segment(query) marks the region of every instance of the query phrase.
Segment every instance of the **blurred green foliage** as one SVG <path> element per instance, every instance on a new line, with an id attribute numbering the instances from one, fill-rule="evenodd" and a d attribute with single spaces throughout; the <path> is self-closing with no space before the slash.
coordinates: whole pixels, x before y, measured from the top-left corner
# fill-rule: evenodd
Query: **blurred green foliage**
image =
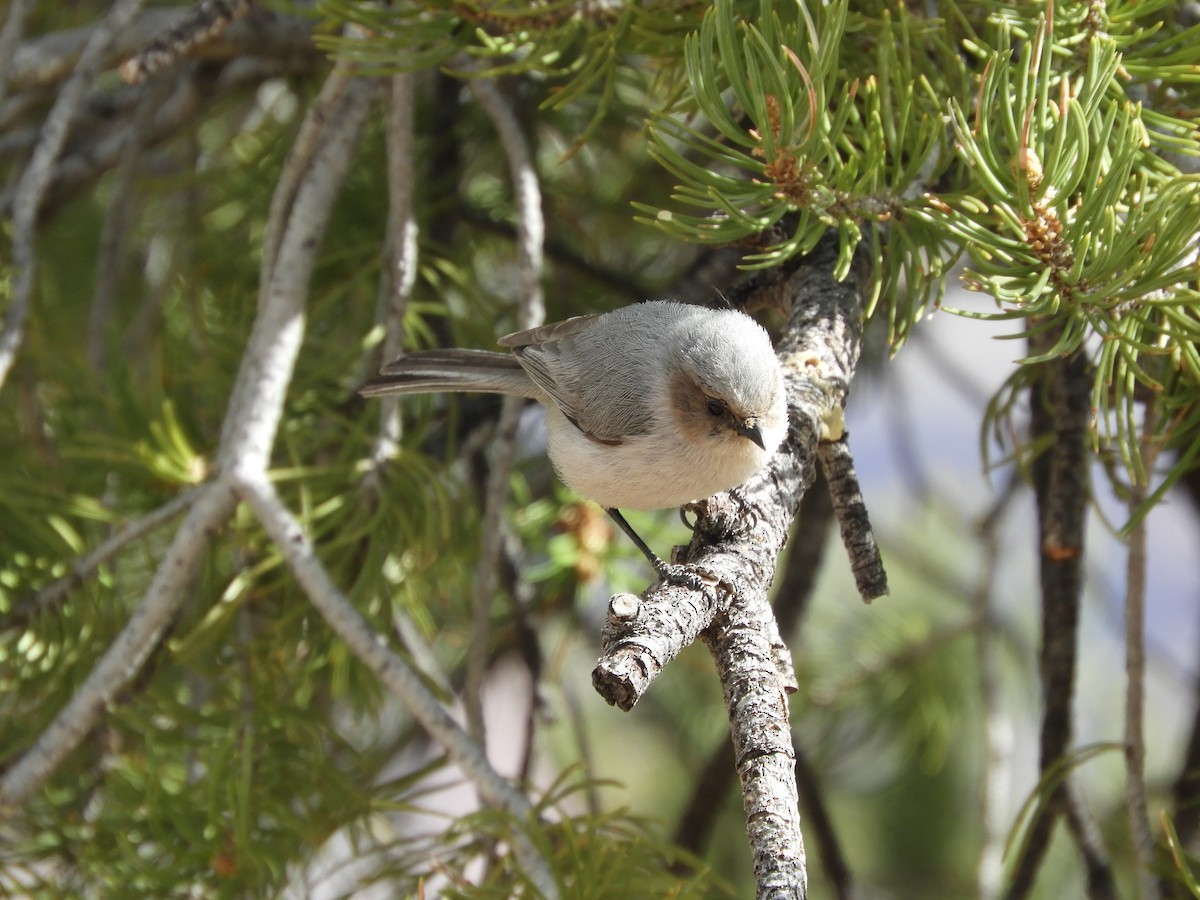
<path id="1" fill-rule="evenodd" d="M 1195 265 L 1196 178 L 1185 171 L 1194 152 L 1200 34 L 1164 2 L 1053 5 L 957 1 L 930 19 L 915 4 L 857 3 L 407 3 L 326 0 L 319 6 L 319 44 L 369 73 L 418 72 L 416 159 L 421 272 L 405 324 L 409 346 L 487 346 L 515 326 L 514 211 L 506 163 L 486 117 L 463 94 L 463 78 L 496 78 L 520 113 L 535 150 L 549 229 L 545 286 L 551 319 L 617 306 L 672 291 L 705 245 L 736 243 L 749 269 L 787 261 L 836 229 L 845 270 L 860 243 L 872 254 L 871 312 L 896 348 L 940 302 L 952 267 L 965 255 L 968 285 L 996 304 L 978 317 L 1017 321 L 1024 332 L 1061 327 L 1056 354 L 1082 345 L 1095 359 L 1096 442 L 1139 474 L 1137 403 L 1148 391 L 1160 406 L 1158 437 L 1179 447 L 1175 477 L 1200 453 Z M 137 179 L 133 223 L 122 237 L 118 299 L 109 319 L 92 321 L 100 236 L 115 189 L 111 172 L 55 207 L 40 230 L 38 285 L 27 341 L 0 405 L 0 760 L 12 761 L 62 707 L 136 607 L 170 538 L 169 524 L 140 538 L 59 599 L 38 595 L 94 547 L 206 479 L 257 303 L 258 261 L 272 190 L 324 70 L 271 80 L 207 108 Z M 37 798 L 4 824 L 0 892 L 33 896 L 276 896 L 337 835 L 401 894 L 451 872 L 450 896 L 511 896 L 524 877 L 503 859 L 477 888 L 453 879 L 518 825 L 490 811 L 403 833 L 394 818 L 435 809 L 426 778 L 444 766 L 414 726 L 314 613 L 253 518 L 242 512 L 217 536 L 172 631 L 104 721 Z M 363 484 L 379 411 L 354 393 L 374 359 L 387 200 L 382 112 L 363 137 L 314 272 L 303 344 L 271 473 L 335 578 L 382 635 L 395 635 L 401 617 L 432 653 L 426 676 L 437 691 L 461 682 L 489 432 L 496 406 L 474 397 L 406 400 L 404 445 L 373 494 Z M 642 585 L 647 574 L 590 508 L 551 486 L 535 437 L 527 438 L 511 489 L 523 618 L 543 642 L 545 699 L 560 722 L 539 722 L 537 739 L 569 759 L 589 748 L 641 766 L 646 796 L 636 813 L 592 805 L 594 765 L 538 793 L 552 825 L 530 834 L 559 865 L 568 897 L 729 896 L 748 875 L 739 815 L 727 786 L 712 795 L 724 829 L 702 863 L 672 849 L 666 834 L 725 728 L 720 698 L 700 651 L 681 657 L 637 709 L 637 748 L 603 707 L 579 717 L 565 677 L 593 656 L 596 595 Z M 978 621 L 957 592 L 936 590 L 967 526 L 928 538 L 946 556 L 892 569 L 920 604 L 880 607 L 851 623 L 819 606 L 799 653 L 798 731 L 825 777 L 859 877 L 890 896 L 966 895 L 980 835 L 971 827 L 981 717 L 973 668 Z M 47 34 L 96 20 L 107 4 L 41 5 L 29 31 Z M 517 644 L 516 582 L 493 610 L 493 653 Z M 669 515 L 635 522 L 655 547 L 679 540 Z M 1001 434 L 1013 386 L 994 403 L 991 425 Z M 97 328 L 107 361 L 96 368 L 84 348 Z M 0 257 L 0 300 L 8 300 L 8 253 Z M 7 150 L 0 163 L 10 178 L 21 160 Z"/>

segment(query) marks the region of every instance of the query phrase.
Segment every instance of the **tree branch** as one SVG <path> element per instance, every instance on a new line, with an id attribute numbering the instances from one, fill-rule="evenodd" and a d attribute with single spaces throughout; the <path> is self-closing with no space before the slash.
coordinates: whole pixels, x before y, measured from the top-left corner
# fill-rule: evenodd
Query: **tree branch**
<path id="1" fill-rule="evenodd" d="M 839 524 L 842 541 L 848 553 L 857 588 L 863 600 L 868 603 L 889 593 L 886 575 L 849 450 L 848 435 L 843 432 L 838 438 L 818 444 L 818 454 Z"/>
<path id="2" fill-rule="evenodd" d="M 74 564 L 69 573 L 44 587 L 26 602 L 19 604 L 5 623 L 6 628 L 24 624 L 36 614 L 42 613 L 62 602 L 69 592 L 86 581 L 105 563 L 116 556 L 127 546 L 143 537 L 188 509 L 202 494 L 205 488 L 192 488 L 180 494 L 152 512 L 128 524 Z"/>
<path id="3" fill-rule="evenodd" d="M 146 129 L 156 109 L 165 98 L 169 84 L 156 84 L 154 89 L 141 94 L 128 129 L 124 130 L 111 196 L 105 210 L 100 236 L 95 282 L 85 344 L 89 362 L 97 374 L 107 367 L 107 347 L 108 330 L 120 279 L 123 253 L 137 206 L 138 194 L 134 188 L 145 148 Z"/>
<path id="4" fill-rule="evenodd" d="M 352 158 L 351 152 L 367 113 L 372 84 L 355 80 L 334 110 L 310 108 L 310 116 L 320 117 L 326 134 L 291 208 L 292 215 L 280 246 L 280 265 L 271 281 L 262 286 L 262 300 L 229 404 L 219 450 L 217 480 L 205 487 L 177 532 L 146 593 L 123 630 L 66 705 L 28 751 L 0 777 L 0 808 L 15 806 L 31 795 L 93 728 L 110 700 L 136 675 L 164 633 L 186 595 L 186 587 L 217 528 L 235 509 L 229 478 L 264 476 L 303 331 L 303 308 L 311 268 L 338 189 Z"/>
<path id="5" fill-rule="evenodd" d="M 413 117 L 415 77 L 412 73 L 399 73 L 391 77 L 386 139 L 389 204 L 388 213 L 388 238 L 381 282 L 381 301 L 376 320 L 384 329 L 381 354 L 370 354 L 371 358 L 389 362 L 404 352 L 404 321 L 418 273 L 418 226 L 413 208 L 415 190 Z M 379 490 L 379 468 L 398 451 L 402 430 L 399 395 L 386 395 L 380 398 L 380 425 L 372 446 L 367 482 L 371 491 Z"/>
<path id="6" fill-rule="evenodd" d="M 12 0 L 3 27 L 0 31 L 0 103 L 6 99 L 15 50 L 22 38 L 26 19 L 34 0 Z"/>
<path id="7" fill-rule="evenodd" d="M 196 57 L 213 60 L 229 60 L 248 55 L 284 60 L 300 58 L 307 60 L 306 69 L 326 57 L 312 44 L 313 19 L 274 11 L 259 5 L 197 50 Z M 12 56 L 9 72 L 10 91 L 34 91 L 52 88 L 69 75 L 100 25 L 89 25 L 71 30 L 38 37 L 18 46 Z M 191 14 L 187 8 L 155 8 L 134 15 L 115 36 L 100 62 L 106 67 L 131 56 L 163 34 L 178 28 Z"/>
<path id="8" fill-rule="evenodd" d="M 136 53 L 120 65 L 119 72 L 128 83 L 138 83 L 177 62 L 179 58 L 214 40 L 235 20 L 245 15 L 250 9 L 250 0 L 199 0 L 181 21 L 158 34 Z"/>
<path id="9" fill-rule="evenodd" d="M 246 473 L 236 482 L 239 495 L 252 509 L 282 553 L 313 606 L 351 650 L 402 703 L 409 712 L 462 769 L 487 802 L 510 813 L 519 823 L 511 832 L 514 851 L 529 878 L 545 898 L 558 898 L 558 888 L 548 864 L 519 826 L 535 822 L 536 814 L 528 799 L 511 785 L 490 766 L 483 750 L 447 713 L 418 675 L 384 644 L 381 637 L 338 589 L 318 559 L 308 535 L 282 503 L 264 473 L 256 478 Z"/>
<path id="10" fill-rule="evenodd" d="M 43 127 L 38 145 L 16 188 L 13 215 L 12 265 L 14 270 L 12 295 L 0 335 L 0 389 L 2 389 L 24 338 L 24 330 L 34 283 L 36 262 L 36 223 L 43 196 L 50 182 L 54 164 L 64 146 L 69 128 L 82 100 L 88 83 L 99 69 L 115 35 L 121 31 L 140 8 L 142 0 L 117 0 L 107 17 L 95 27 L 69 79 L 59 92 Z"/>
<path id="11" fill-rule="evenodd" d="M 150 585 L 126 625 L 64 707 L 25 753 L 9 766 L 0 777 L 0 810 L 9 811 L 25 802 L 91 732 L 116 694 L 135 677 L 166 631 L 187 594 L 186 590 L 216 530 L 234 511 L 234 495 L 217 483 L 206 487 L 190 509 L 163 558 Z"/>
<path id="12" fill-rule="evenodd" d="M 837 237 L 826 237 L 810 255 L 781 272 L 751 277 L 752 288 L 740 294 L 792 311 L 778 350 L 784 365 L 791 425 L 788 438 L 764 471 L 742 487 L 695 504 L 697 516 L 692 542 L 678 557 L 705 581 L 701 591 L 659 582 L 640 597 L 616 595 L 602 634 L 603 655 L 592 675 L 595 687 L 609 702 L 629 710 L 662 669 L 685 646 L 702 633 L 717 662 L 730 719 L 760 897 L 806 895 L 805 857 L 799 829 L 792 743 L 788 726 L 784 679 L 773 657 L 771 635 L 779 633 L 765 599 L 776 557 L 801 498 L 815 478 L 817 450 L 823 426 L 833 412 L 840 413 L 859 352 L 861 303 L 855 274 L 840 283 L 831 276 L 837 259 Z"/>
<path id="13" fill-rule="evenodd" d="M 481 703 L 491 632 L 490 616 L 505 532 L 504 515 L 516 450 L 517 427 L 524 401 L 516 397 L 504 397 L 494 440 L 486 486 L 480 551 L 476 566 L 472 602 L 473 617 L 464 696 L 470 733 L 484 744 L 484 721 Z M 491 81 L 475 78 L 468 82 L 473 95 L 490 119 L 507 158 L 517 214 L 518 280 L 521 300 L 517 320 L 518 330 L 536 327 L 544 321 L 545 309 L 542 289 L 544 222 L 541 206 L 542 196 L 532 153 L 512 106 Z"/>

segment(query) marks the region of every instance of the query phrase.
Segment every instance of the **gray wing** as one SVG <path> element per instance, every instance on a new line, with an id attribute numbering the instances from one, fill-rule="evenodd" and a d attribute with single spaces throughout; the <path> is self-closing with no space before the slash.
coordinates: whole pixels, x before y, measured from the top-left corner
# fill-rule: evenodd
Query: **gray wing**
<path id="1" fill-rule="evenodd" d="M 512 348 L 515 359 L 538 388 L 553 400 L 568 419 L 587 432 L 580 424 L 580 401 L 578 381 L 570 357 L 575 347 L 574 337 L 586 332 L 599 319 L 601 315 L 585 315 L 506 335 L 498 340 L 499 345 Z"/>
<path id="2" fill-rule="evenodd" d="M 532 381 L 551 398 L 569 420 L 586 435 L 599 443 L 618 444 L 626 437 L 647 432 L 654 422 L 645 394 L 646 375 L 640 370 L 659 357 L 663 319 L 645 315 L 658 307 L 631 316 L 628 308 L 604 314 L 579 317 L 506 336 L 499 343 L 510 347 Z"/>
<path id="3" fill-rule="evenodd" d="M 497 343 L 501 346 L 513 348 L 521 348 L 550 343 L 580 333 L 588 328 L 601 318 L 601 313 L 572 317 L 558 322 L 546 324 L 530 329 L 509 334 L 499 338 Z"/>

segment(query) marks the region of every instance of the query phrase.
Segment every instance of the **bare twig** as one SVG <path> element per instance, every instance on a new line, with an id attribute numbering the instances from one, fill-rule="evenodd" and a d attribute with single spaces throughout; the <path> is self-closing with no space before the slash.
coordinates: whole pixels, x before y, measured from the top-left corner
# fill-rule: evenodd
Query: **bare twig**
<path id="1" fill-rule="evenodd" d="M 1088 810 L 1074 781 L 1068 776 L 1065 786 L 1065 795 L 1063 799 L 1064 814 L 1068 828 L 1079 850 L 1085 869 L 1087 897 L 1091 900 L 1119 900 L 1114 874 L 1104 848 L 1103 837 L 1095 820 Z"/>
<path id="2" fill-rule="evenodd" d="M 1016 496 L 1018 480 L 1014 473 L 976 529 L 984 555 L 979 565 L 973 605 L 979 617 L 979 643 L 978 664 L 981 706 L 983 711 L 985 744 L 979 808 L 982 837 L 976 872 L 977 891 L 980 900 L 992 900 L 1000 895 L 1003 881 L 1003 860 L 1008 827 L 1003 803 L 1010 795 L 1012 757 L 1015 740 L 1013 723 L 1002 702 L 997 644 L 999 633 L 995 607 L 994 585 L 1000 554 L 1000 526 L 1011 501 Z"/>
<path id="3" fill-rule="evenodd" d="M 260 266 L 260 290 L 264 292 L 271 283 L 277 266 L 284 230 L 290 222 L 291 211 L 299 189 L 311 162 L 327 135 L 327 119 L 334 114 L 355 80 L 355 71 L 351 66 L 337 66 L 325 80 L 294 140 L 285 161 L 273 194 L 264 235 Z M 260 305 L 266 299 L 260 294 Z"/>
<path id="4" fill-rule="evenodd" d="M 187 13 L 185 18 L 158 34 L 135 54 L 119 66 L 119 72 L 125 81 L 132 84 L 139 83 L 176 62 L 180 57 L 192 53 L 197 47 L 210 42 L 224 31 L 230 23 L 246 14 L 250 10 L 251 0 L 199 0 Z"/>
<path id="5" fill-rule="evenodd" d="M 383 296 L 377 320 L 383 325 L 382 359 L 387 363 L 403 353 L 405 313 L 416 281 L 418 265 L 418 227 L 413 208 L 413 199 L 415 191 L 413 114 L 415 77 L 410 73 L 398 73 L 391 78 L 387 126 L 387 168 L 389 197 L 387 266 L 381 279 Z M 380 398 L 380 425 L 371 452 L 371 476 L 374 483 L 379 466 L 396 454 L 401 436 L 400 396 L 391 395 Z"/>
<path id="6" fill-rule="evenodd" d="M 130 544 L 142 538 L 189 508 L 203 493 L 204 488 L 192 488 L 178 495 L 154 511 L 128 524 L 74 564 L 69 573 L 41 589 L 25 603 L 18 605 L 9 621 L 26 622 L 33 616 L 52 608 L 65 599 L 68 593 L 94 575 L 98 569 Z"/>
<path id="7" fill-rule="evenodd" d="M 23 37 L 26 17 L 36 0 L 12 0 L 3 27 L 0 31 L 0 102 L 4 101 L 8 93 L 7 88 L 15 50 Z"/>
<path id="8" fill-rule="evenodd" d="M 830 440 L 822 441 L 818 448 L 819 457 L 839 524 L 843 543 L 848 553 L 857 588 L 863 600 L 868 603 L 888 593 L 887 578 L 857 477 L 848 443 L 848 433 L 844 432 Z"/>
<path id="9" fill-rule="evenodd" d="M 195 501 L 164 556 L 146 592 L 123 629 L 67 703 L 27 751 L 0 776 L 0 810 L 16 807 L 28 799 L 93 729 L 116 694 L 134 678 L 167 629 L 187 594 L 187 587 L 220 523 L 229 517 L 235 507 L 233 494 L 219 485 L 209 485 Z"/>
<path id="10" fill-rule="evenodd" d="M 134 88 L 122 88 L 117 94 L 95 93 L 86 102 L 95 108 L 88 121 L 78 123 L 78 131 L 88 137 L 73 143 L 54 166 L 38 210 L 40 217 L 115 166 L 120 159 L 137 102 L 143 94 L 156 89 L 155 85 L 144 85 Z M 154 109 L 141 141 L 146 148 L 157 146 L 195 122 L 198 110 L 207 108 L 230 94 L 268 79 L 295 73 L 297 69 L 287 62 L 241 59 L 230 62 L 214 77 L 211 71 L 194 64 L 175 83 L 175 90 Z M 0 215 L 8 214 L 14 207 L 14 191 L 0 192 Z"/>
<path id="11" fill-rule="evenodd" d="M 534 823 L 535 813 L 527 798 L 513 787 L 490 766 L 481 746 L 462 730 L 412 670 L 380 640 L 379 635 L 334 584 L 318 558 L 307 534 L 280 500 L 266 476 L 239 478 L 238 493 L 250 506 L 285 557 L 312 604 L 360 660 L 366 664 L 468 776 L 487 802 L 507 811 L 519 821 L 511 834 L 517 858 L 543 897 L 554 898 L 559 894 L 548 864 L 519 826 Z"/>
<path id="12" fill-rule="evenodd" d="M 43 127 L 41 138 L 17 186 L 13 214 L 12 262 L 14 273 L 11 299 L 0 335 L 0 388 L 2 388 L 22 343 L 35 276 L 36 256 L 36 223 L 42 197 L 51 178 L 54 163 L 62 151 L 69 128 L 89 83 L 102 64 L 113 38 L 132 18 L 140 7 L 142 0 L 117 0 L 107 17 L 95 28 L 66 84 L 61 89 Z"/>
<path id="13" fill-rule="evenodd" d="M 107 333 L 121 272 L 122 253 L 137 202 L 137 194 L 134 187 L 147 137 L 146 130 L 166 92 L 160 84 L 141 95 L 129 127 L 125 132 L 110 199 L 106 208 L 100 235 L 96 279 L 89 319 L 86 345 L 89 362 L 96 371 L 104 369 L 107 363 Z"/>
<path id="14" fill-rule="evenodd" d="M 227 28 L 215 39 L 199 47 L 193 55 L 207 60 L 231 60 L 250 55 L 281 61 L 304 60 L 304 67 L 311 70 L 325 56 L 313 46 L 311 35 L 315 20 L 311 17 L 276 12 L 259 5 Z M 9 82 L 11 92 L 44 90 L 52 88 L 70 73 L 97 29 L 96 24 L 34 38 L 17 47 L 11 59 Z M 138 14 L 116 35 L 102 63 L 113 64 L 136 52 L 160 35 L 178 26 L 190 14 L 187 8 L 152 8 Z"/>
<path id="15" fill-rule="evenodd" d="M 519 398 L 504 397 L 496 435 L 492 445 L 482 526 L 482 539 L 473 588 L 473 618 L 464 696 L 470 733 L 482 741 L 484 725 L 481 702 L 490 636 L 490 614 L 505 530 L 503 524 L 511 474 L 515 457 L 517 427 L 523 402 Z M 508 161 L 518 219 L 517 240 L 520 303 L 517 320 L 518 329 L 532 328 L 544 321 L 545 311 L 541 283 L 543 263 L 544 222 L 541 207 L 541 192 L 532 154 L 520 124 L 509 102 L 491 81 L 473 78 L 469 83 L 473 94 L 493 124 Z"/>
<path id="16" fill-rule="evenodd" d="M 289 381 L 303 333 L 303 306 L 314 260 L 313 248 L 320 243 L 337 191 L 353 156 L 351 152 L 367 113 L 372 86 L 359 80 L 348 87 L 336 109 L 309 111 L 321 118 L 326 134 L 289 211 L 293 214 L 281 240 L 277 277 L 263 286 L 260 307 L 231 397 L 219 449 L 217 476 L 192 506 L 127 625 L 60 712 L 29 750 L 0 777 L 0 808 L 19 804 L 37 788 L 94 727 L 109 701 L 139 672 L 186 596 L 185 588 L 218 526 L 232 514 L 235 499 L 229 479 L 264 477 Z"/>

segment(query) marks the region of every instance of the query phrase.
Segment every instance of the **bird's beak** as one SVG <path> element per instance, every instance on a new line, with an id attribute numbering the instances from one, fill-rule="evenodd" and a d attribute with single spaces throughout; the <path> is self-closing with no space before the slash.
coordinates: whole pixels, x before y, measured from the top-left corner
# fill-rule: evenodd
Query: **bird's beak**
<path id="1" fill-rule="evenodd" d="M 756 421 L 751 420 L 740 424 L 737 428 L 738 433 L 752 441 L 765 451 L 765 445 L 760 426 Z"/>

